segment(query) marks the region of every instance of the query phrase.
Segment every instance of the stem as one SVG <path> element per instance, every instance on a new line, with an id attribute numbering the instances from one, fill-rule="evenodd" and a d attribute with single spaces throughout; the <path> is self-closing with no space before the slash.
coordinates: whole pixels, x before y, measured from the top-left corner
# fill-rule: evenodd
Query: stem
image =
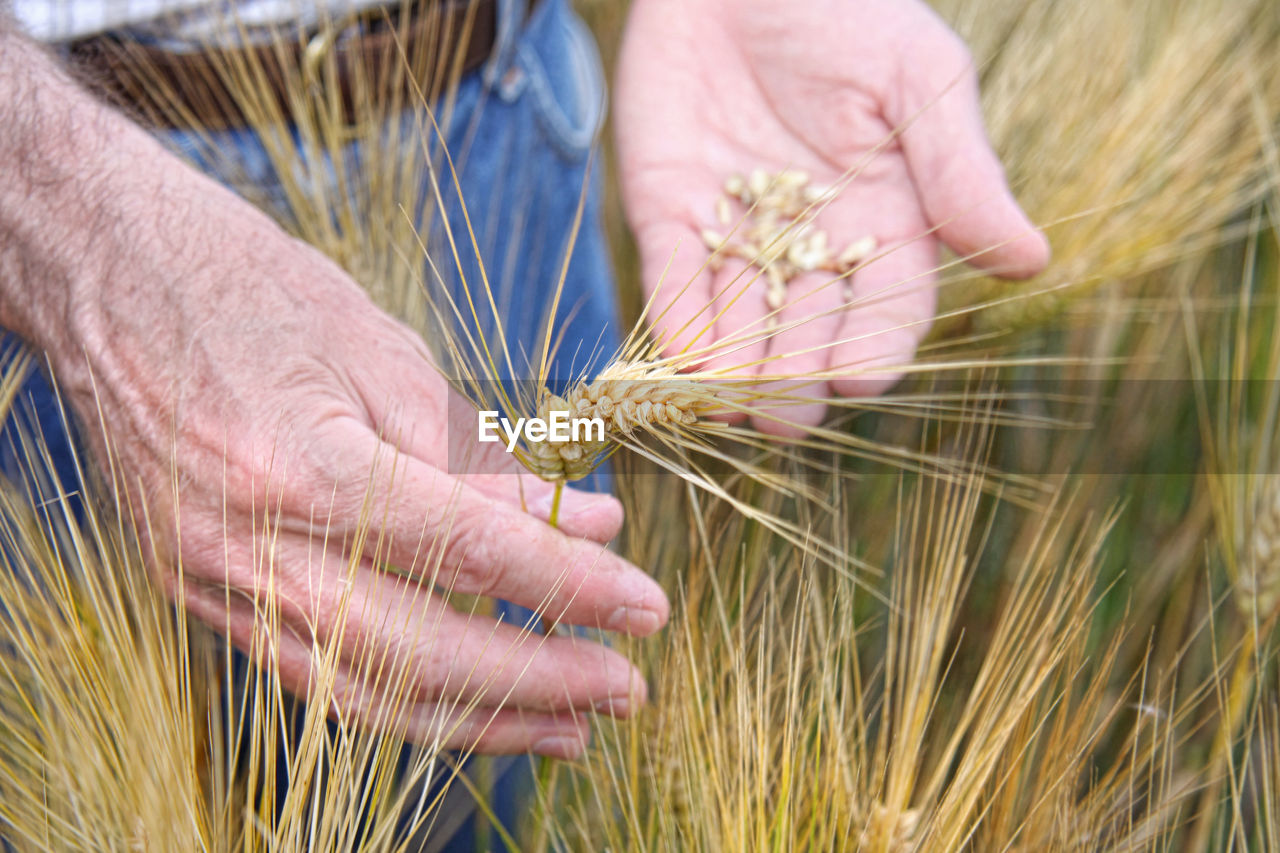
<path id="1" fill-rule="evenodd" d="M 546 849 L 549 813 L 554 806 L 552 797 L 556 778 L 556 765 L 552 758 L 544 756 L 539 759 L 539 766 L 537 776 L 537 790 L 546 796 L 542 797 L 543 808 L 538 817 L 537 828 L 533 849 L 538 850 Z M 555 484 L 552 504 L 548 522 L 552 528 L 558 528 L 559 516 L 565 481 L 559 479 Z M 550 636 L 555 627 L 554 621 L 543 618 L 542 625 L 544 636 Z"/>
<path id="2" fill-rule="evenodd" d="M 549 519 L 549 523 L 552 528 L 558 528 L 558 522 L 564 487 L 564 480 L 558 480 L 555 484 L 552 504 Z"/>
<path id="3" fill-rule="evenodd" d="M 1227 759 L 1228 751 L 1233 748 L 1236 733 L 1242 723 L 1247 709 L 1246 700 L 1253 689 L 1253 657 L 1257 642 L 1257 634 L 1251 628 L 1246 634 L 1241 652 L 1236 662 L 1226 699 L 1223 722 L 1217 733 L 1210 757 L 1206 779 L 1215 780 Z M 1214 800 L 1220 789 L 1218 783 L 1212 781 L 1202 790 L 1198 803 L 1196 822 L 1192 830 L 1192 842 L 1186 849 L 1197 850 L 1207 849 L 1216 813 Z"/>

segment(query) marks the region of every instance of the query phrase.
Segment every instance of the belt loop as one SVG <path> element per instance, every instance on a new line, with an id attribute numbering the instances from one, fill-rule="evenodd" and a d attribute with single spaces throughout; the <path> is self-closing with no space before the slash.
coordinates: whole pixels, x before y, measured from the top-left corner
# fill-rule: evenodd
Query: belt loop
<path id="1" fill-rule="evenodd" d="M 514 60 L 518 44 L 518 37 L 524 26 L 529 6 L 529 0 L 497 0 L 497 18 L 495 44 L 490 60 L 485 64 L 484 81 L 487 87 L 495 86 Z"/>

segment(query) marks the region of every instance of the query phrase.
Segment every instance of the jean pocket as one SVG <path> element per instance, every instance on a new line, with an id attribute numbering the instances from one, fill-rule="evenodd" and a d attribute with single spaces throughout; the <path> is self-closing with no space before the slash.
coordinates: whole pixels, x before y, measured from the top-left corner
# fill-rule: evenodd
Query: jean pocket
<path id="1" fill-rule="evenodd" d="M 607 97 L 602 65 L 596 44 L 585 24 L 570 10 L 566 0 L 543 0 L 530 20 L 517 51 L 516 63 L 525 76 L 525 95 L 532 99 L 533 112 L 546 139 L 562 157 L 572 160 L 580 160 L 586 157 L 596 140 L 604 119 Z"/>

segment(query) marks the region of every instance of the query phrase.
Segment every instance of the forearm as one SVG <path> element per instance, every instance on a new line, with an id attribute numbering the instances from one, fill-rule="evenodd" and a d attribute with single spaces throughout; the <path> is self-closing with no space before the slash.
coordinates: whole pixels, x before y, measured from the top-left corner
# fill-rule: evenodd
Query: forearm
<path id="1" fill-rule="evenodd" d="M 110 195 L 105 178 L 111 173 L 107 164 L 97 162 L 113 150 L 109 138 L 121 135 L 120 119 L 77 89 L 42 50 L 14 31 L 10 22 L 0 19 L 0 172 L 0 323 L 36 342 L 47 342 L 58 326 L 66 326 L 71 289 L 75 286 L 72 259 L 88 255 L 93 234 L 108 226 Z"/>
<path id="2" fill-rule="evenodd" d="M 156 283 L 155 269 L 177 269 L 197 244 L 188 213 L 208 184 L 131 121 L 79 88 L 52 58 L 0 16 L 0 323 L 50 353 L 56 361 L 77 356 L 90 342 L 92 322 L 108 304 L 123 305 L 131 302 L 129 290 Z"/>

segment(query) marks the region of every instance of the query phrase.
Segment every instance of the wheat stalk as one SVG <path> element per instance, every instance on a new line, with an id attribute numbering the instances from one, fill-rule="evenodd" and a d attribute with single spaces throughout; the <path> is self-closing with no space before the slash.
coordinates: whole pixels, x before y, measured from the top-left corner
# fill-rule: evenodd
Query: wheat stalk
<path id="1" fill-rule="evenodd" d="M 1160 722 L 1173 701 L 1165 694 L 1141 696 L 1157 712 L 1130 719 L 1108 680 L 1118 637 L 1089 668 L 1093 572 L 1098 564 L 1100 540 L 1062 527 L 1060 509 L 1028 512 L 1028 523 L 1041 531 L 1034 551 L 1007 568 L 1011 583 L 996 616 L 978 637 L 961 637 L 951 629 L 981 558 L 980 489 L 917 478 L 899 485 L 896 540 L 883 549 L 895 572 L 889 597 L 857 603 L 860 588 L 839 574 L 816 578 L 802 566 L 808 558 L 766 532 L 763 536 L 731 508 L 698 501 L 696 533 L 686 552 L 655 552 L 647 531 L 636 542 L 639 558 L 678 565 L 683 595 L 663 647 L 627 646 L 648 660 L 663 705 L 628 723 L 604 722 L 586 760 L 561 787 L 551 849 L 675 850 L 983 849 L 1072 850 L 1102 838 L 1122 849 L 1164 849 L 1186 791 L 1160 776 L 1176 745 L 1175 729 Z M 627 503 L 641 526 L 654 514 L 653 494 L 670 494 L 673 485 L 644 479 Z M 860 529 L 856 515 L 808 518 L 807 522 L 848 545 L 825 526 Z M 1105 771 L 1095 747 L 1108 731 L 1122 743 Z M 758 501 L 774 499 L 746 480 L 738 485 Z"/>

